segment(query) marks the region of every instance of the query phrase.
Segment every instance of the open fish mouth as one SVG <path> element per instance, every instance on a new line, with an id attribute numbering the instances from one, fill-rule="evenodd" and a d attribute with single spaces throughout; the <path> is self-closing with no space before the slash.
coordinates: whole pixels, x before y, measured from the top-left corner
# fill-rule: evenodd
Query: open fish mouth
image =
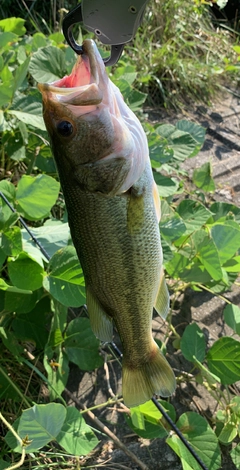
<path id="1" fill-rule="evenodd" d="M 64 105 L 82 106 L 88 106 L 100 104 L 104 96 L 100 84 L 100 75 L 104 77 L 106 74 L 105 67 L 94 41 L 90 40 L 85 40 L 82 45 L 83 49 L 83 54 L 79 55 L 70 75 L 65 76 L 61 79 L 51 83 L 38 84 L 38 88 L 47 101 L 49 98 Z"/>

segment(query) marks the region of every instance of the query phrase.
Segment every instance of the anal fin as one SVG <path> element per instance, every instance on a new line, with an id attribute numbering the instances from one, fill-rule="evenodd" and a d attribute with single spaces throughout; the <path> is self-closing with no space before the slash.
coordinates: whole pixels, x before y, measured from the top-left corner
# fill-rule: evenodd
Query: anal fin
<path id="1" fill-rule="evenodd" d="M 89 287 L 87 285 L 86 292 L 87 307 L 90 319 L 91 327 L 95 336 L 99 339 L 104 342 L 111 342 L 113 334 L 113 327 L 112 320 L 110 316 L 106 314 L 100 303 Z"/>
<path id="2" fill-rule="evenodd" d="M 158 314 L 164 319 L 166 318 L 169 310 L 169 294 L 164 274 L 163 267 L 160 275 L 160 279 L 158 291 L 154 305 L 154 307 Z"/>

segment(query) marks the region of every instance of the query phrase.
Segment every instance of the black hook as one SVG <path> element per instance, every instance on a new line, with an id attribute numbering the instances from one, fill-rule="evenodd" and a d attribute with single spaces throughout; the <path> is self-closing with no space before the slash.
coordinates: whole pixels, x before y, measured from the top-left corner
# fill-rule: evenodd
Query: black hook
<path id="1" fill-rule="evenodd" d="M 77 44 L 77 43 L 74 38 L 72 31 L 73 25 L 77 23 L 82 23 L 83 21 L 81 4 L 79 4 L 65 16 L 62 27 L 64 36 L 69 45 L 78 55 L 83 54 L 83 49 L 81 45 Z"/>

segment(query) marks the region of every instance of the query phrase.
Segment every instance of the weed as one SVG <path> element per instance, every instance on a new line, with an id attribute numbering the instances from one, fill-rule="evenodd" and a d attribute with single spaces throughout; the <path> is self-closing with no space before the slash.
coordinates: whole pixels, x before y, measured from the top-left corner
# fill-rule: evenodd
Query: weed
<path id="1" fill-rule="evenodd" d="M 223 82 L 222 74 L 224 67 L 224 58 L 227 57 L 231 61 L 234 55 L 230 46 L 233 40 L 229 31 L 214 28 L 211 21 L 208 5 L 197 7 L 194 2 L 176 0 L 170 1 L 157 0 L 149 6 L 143 23 L 134 40 L 134 44 L 129 53 L 130 62 L 134 64 L 139 73 L 138 78 L 143 90 L 149 94 L 149 104 L 156 106 L 162 105 L 174 107 L 180 107 L 183 103 L 187 104 L 192 101 L 202 101 L 206 103 L 220 90 L 219 85 Z M 148 45 L 146 54 L 146 44 Z"/>
<path id="2" fill-rule="evenodd" d="M 2 175 L 0 190 L 14 207 L 15 212 L 1 199 L 0 222 L 1 237 L 0 256 L 1 275 L 0 284 L 0 395 L 2 406 L 4 445 L 1 451 L 0 468 L 11 467 L 11 458 L 24 468 L 80 468 L 79 454 L 86 456 L 97 446 L 97 431 L 85 423 L 85 413 L 97 423 L 92 411 L 67 406 L 63 396 L 69 374 L 69 363 L 74 363 L 84 371 L 93 370 L 103 364 L 100 345 L 91 330 L 89 320 L 83 315 L 68 321 L 68 307 L 78 307 L 85 304 L 85 285 L 81 267 L 71 241 L 63 201 L 58 200 L 59 186 L 42 118 L 40 99 L 35 87 L 36 80 L 50 81 L 70 72 L 75 58 L 70 49 L 64 45 L 62 35 L 51 35 L 46 39 L 40 32 L 26 38 L 23 19 L 14 19 L 8 22 L 1 20 L 0 89 L 0 124 Z M 239 307 L 228 301 L 225 295 L 237 282 L 240 265 L 239 243 L 240 237 L 240 209 L 232 204 L 207 201 L 207 192 L 215 190 L 209 162 L 194 171 L 193 180 L 196 187 L 190 191 L 185 185 L 186 179 L 180 168 L 181 162 L 196 155 L 204 142 L 205 130 L 196 124 L 183 120 L 174 125 L 165 124 L 153 126 L 145 122 L 153 171 L 162 205 L 161 231 L 166 273 L 172 294 L 172 306 L 161 348 L 164 353 L 172 341 L 177 353 L 188 360 L 190 371 L 182 371 L 178 379 L 179 384 L 187 380 L 203 384 L 215 401 L 217 410 L 210 423 L 196 412 L 185 412 L 177 420 L 174 406 L 166 401 L 160 402 L 210 470 L 217 470 L 221 465 L 220 443 L 234 446 L 229 455 L 239 469 L 239 443 L 240 404 L 232 386 L 238 381 L 240 372 Z M 218 339 L 211 345 L 207 344 L 203 331 L 194 323 L 187 326 L 181 336 L 172 325 L 172 311 L 179 293 L 188 289 L 211 292 L 225 301 L 224 318 L 233 335 Z M 124 408 L 127 424 L 139 435 L 146 438 L 165 437 L 168 444 L 180 458 L 184 468 L 197 468 L 195 463 L 151 402 L 129 410 Z M 114 72 L 114 80 L 123 93 L 128 104 L 137 112 L 141 111 L 145 96 L 131 87 L 136 77 L 136 67 L 122 62 L 122 66 Z M 19 215 L 27 220 L 35 237 L 39 239 L 48 256 L 39 250 L 19 222 Z M 98 421 L 97 427 L 126 451 L 123 444 Z M 121 404 L 121 400 L 114 396 L 103 405 Z"/>

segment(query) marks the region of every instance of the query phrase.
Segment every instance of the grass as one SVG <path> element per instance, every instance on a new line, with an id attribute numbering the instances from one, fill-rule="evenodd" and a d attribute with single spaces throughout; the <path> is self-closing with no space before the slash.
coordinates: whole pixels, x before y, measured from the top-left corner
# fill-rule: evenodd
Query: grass
<path id="1" fill-rule="evenodd" d="M 209 103 L 212 97 L 220 90 L 220 86 L 226 78 L 224 72 L 224 59 L 234 60 L 235 54 L 231 47 L 236 38 L 232 32 L 225 29 L 214 28 L 208 6 L 197 8 L 194 1 L 168 0 L 158 0 L 151 3 L 147 10 L 143 23 L 135 38 L 134 43 L 129 52 L 130 60 L 138 69 L 142 88 L 149 93 L 149 103 L 153 105 L 179 107 L 184 104 L 194 101 Z"/>

